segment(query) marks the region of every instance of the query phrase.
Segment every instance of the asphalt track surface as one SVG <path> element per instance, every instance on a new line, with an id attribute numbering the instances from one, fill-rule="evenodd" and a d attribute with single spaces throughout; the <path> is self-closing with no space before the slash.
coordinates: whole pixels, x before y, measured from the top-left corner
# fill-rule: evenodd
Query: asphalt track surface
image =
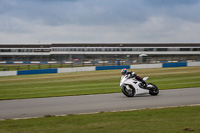
<path id="1" fill-rule="evenodd" d="M 200 105 L 200 87 L 195 88 L 176 89 L 170 90 L 160 90 L 159 96 L 154 96 L 146 95 L 133 97 L 129 98 L 125 96 L 121 93 L 103 94 L 92 95 L 72 96 L 61 97 L 39 98 L 31 99 L 9 100 L 4 100 L 0 101 L 0 119 L 8 119 L 37 117 L 41 117 L 47 115 L 65 115 L 72 114 L 91 113 L 100 112 L 130 110 L 150 108 L 165 107 L 173 106 L 196 105 Z"/>

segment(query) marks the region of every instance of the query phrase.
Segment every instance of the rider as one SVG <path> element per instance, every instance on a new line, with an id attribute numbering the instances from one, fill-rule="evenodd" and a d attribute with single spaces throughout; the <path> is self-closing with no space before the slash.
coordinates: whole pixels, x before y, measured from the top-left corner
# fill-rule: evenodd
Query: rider
<path id="1" fill-rule="evenodd" d="M 125 75 L 123 76 L 127 75 L 129 78 L 133 78 L 137 79 L 137 80 L 142 82 L 143 86 L 143 88 L 147 89 L 145 88 L 147 88 L 147 83 L 143 80 L 144 79 L 139 76 L 138 77 L 136 73 L 131 71 L 132 72 L 127 72 L 129 71 L 125 68 L 121 70 L 122 75 Z"/>

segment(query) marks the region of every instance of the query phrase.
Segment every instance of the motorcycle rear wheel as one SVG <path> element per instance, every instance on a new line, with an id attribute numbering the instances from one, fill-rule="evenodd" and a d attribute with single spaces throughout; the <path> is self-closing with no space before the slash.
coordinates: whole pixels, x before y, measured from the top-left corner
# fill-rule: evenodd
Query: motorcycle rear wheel
<path id="1" fill-rule="evenodd" d="M 147 89 L 149 89 L 149 94 L 153 96 L 154 96 L 158 95 L 159 91 L 159 90 L 156 85 L 155 85 L 151 83 L 148 84 L 152 85 L 152 87 Z"/>
<path id="2" fill-rule="evenodd" d="M 122 92 L 125 96 L 130 97 L 134 97 L 135 95 L 135 88 L 131 86 L 128 86 L 132 89 L 129 90 L 125 87 L 127 86 L 123 86 L 122 88 Z"/>

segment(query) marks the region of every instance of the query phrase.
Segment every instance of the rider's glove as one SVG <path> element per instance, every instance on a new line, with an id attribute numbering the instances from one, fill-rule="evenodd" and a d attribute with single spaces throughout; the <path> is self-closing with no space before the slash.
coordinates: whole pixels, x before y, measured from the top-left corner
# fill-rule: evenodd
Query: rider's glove
<path id="1" fill-rule="evenodd" d="M 133 72 L 132 75 L 132 77 L 136 77 L 137 76 L 135 72 Z"/>

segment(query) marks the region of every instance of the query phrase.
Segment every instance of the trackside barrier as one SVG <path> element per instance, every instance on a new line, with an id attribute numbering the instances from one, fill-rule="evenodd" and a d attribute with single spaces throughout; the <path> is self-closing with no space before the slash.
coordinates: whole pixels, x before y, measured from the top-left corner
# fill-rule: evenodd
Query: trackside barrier
<path id="1" fill-rule="evenodd" d="M 188 61 L 187 66 L 200 66 L 200 62 L 189 62 Z"/>
<path id="2" fill-rule="evenodd" d="M 130 69 L 154 68 L 159 68 L 174 67 L 178 67 L 195 66 L 200 66 L 200 62 L 188 62 L 190 63 L 185 62 L 182 62 L 178 63 L 169 63 L 151 64 L 146 64 L 130 65 L 112 66 L 103 66 L 89 67 L 85 67 L 67 68 L 63 68 L 45 69 L 29 70 L 11 71 L 0 71 L 0 76 L 10 76 L 19 75 L 36 74 L 40 74 L 57 73 L 65 73 L 74 72 L 89 71 L 104 70 L 121 69 L 125 68 Z"/>
<path id="3" fill-rule="evenodd" d="M 177 63 L 163 63 L 163 67 L 162 65 L 163 68 L 170 67 L 186 67 L 187 66 L 187 62 L 179 62 Z"/>
<path id="4" fill-rule="evenodd" d="M 5 63 L 9 64 L 13 64 L 15 62 L 11 61 L 8 61 Z"/>
<path id="5" fill-rule="evenodd" d="M 0 76 L 16 76 L 17 75 L 17 71 L 0 71 Z"/>
<path id="6" fill-rule="evenodd" d="M 88 71 L 95 71 L 95 68 L 97 67 L 76 67 L 74 68 L 58 68 L 58 73 L 64 73 L 75 72 Z"/>
<path id="7" fill-rule="evenodd" d="M 130 65 L 123 65 L 121 66 L 96 66 L 96 70 L 107 70 L 120 69 L 127 68 L 125 69 L 130 69 Z"/>
<path id="8" fill-rule="evenodd" d="M 57 73 L 57 68 L 53 69 L 44 69 L 30 70 L 25 70 L 17 71 L 17 75 L 22 75 L 35 74 L 42 74 L 53 73 Z"/>
<path id="9" fill-rule="evenodd" d="M 131 64 L 130 69 L 138 69 L 151 68 L 162 68 L 162 64 L 161 63 L 159 64 L 144 64 L 132 65 Z"/>

